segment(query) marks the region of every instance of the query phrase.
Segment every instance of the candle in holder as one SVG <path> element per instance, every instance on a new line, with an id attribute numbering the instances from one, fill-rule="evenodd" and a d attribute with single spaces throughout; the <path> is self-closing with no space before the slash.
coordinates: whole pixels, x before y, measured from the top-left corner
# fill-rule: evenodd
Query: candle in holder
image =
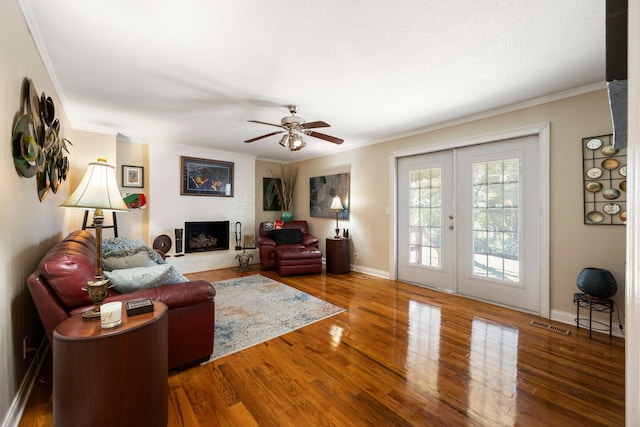
<path id="1" fill-rule="evenodd" d="M 120 325 L 122 317 L 122 302 L 112 302 L 104 304 L 100 307 L 101 323 L 101 328 L 112 328 Z"/>

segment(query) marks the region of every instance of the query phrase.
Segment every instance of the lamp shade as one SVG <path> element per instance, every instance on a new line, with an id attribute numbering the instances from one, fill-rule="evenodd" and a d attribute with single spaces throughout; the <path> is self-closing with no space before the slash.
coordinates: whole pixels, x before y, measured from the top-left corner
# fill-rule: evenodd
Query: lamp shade
<path id="1" fill-rule="evenodd" d="M 344 208 L 342 204 L 339 196 L 335 196 L 332 201 L 330 208 L 330 210 L 334 210 L 338 211 L 339 210 L 343 210 Z"/>
<path id="2" fill-rule="evenodd" d="M 584 268 L 579 274 L 577 280 L 577 287 L 584 293 L 590 296 L 598 298 L 608 298 L 614 295 L 617 291 L 617 284 L 615 279 L 611 273 L 607 270 L 598 268 Z"/>
<path id="3" fill-rule="evenodd" d="M 106 159 L 100 158 L 95 162 L 90 163 L 88 168 L 81 182 L 75 190 L 59 207 L 67 207 L 87 209 L 100 209 L 108 211 L 129 211 L 120 194 L 115 173 L 115 167 L 106 163 Z"/>

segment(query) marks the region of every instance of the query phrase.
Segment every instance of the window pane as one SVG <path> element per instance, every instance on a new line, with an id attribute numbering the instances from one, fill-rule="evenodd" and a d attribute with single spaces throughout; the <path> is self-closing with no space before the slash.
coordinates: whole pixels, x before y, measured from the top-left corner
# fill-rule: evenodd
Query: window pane
<path id="1" fill-rule="evenodd" d="M 410 187 L 409 191 L 410 205 L 409 213 L 410 217 L 409 260 L 410 264 L 417 264 L 430 267 L 439 268 L 441 264 L 440 254 L 441 234 L 441 171 L 439 167 L 410 171 Z"/>
<path id="2" fill-rule="evenodd" d="M 472 167 L 473 181 L 472 199 L 473 205 L 473 275 L 511 282 L 519 282 L 520 272 L 519 251 L 520 197 L 520 182 L 519 160 L 517 158 L 497 161 L 474 163 Z"/>

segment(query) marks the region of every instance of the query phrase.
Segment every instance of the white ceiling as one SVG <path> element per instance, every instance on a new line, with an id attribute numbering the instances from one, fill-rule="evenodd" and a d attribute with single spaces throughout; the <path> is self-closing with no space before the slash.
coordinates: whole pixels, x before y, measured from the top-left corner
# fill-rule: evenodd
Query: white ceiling
<path id="1" fill-rule="evenodd" d="M 413 133 L 438 123 L 605 81 L 605 2 L 601 0 L 349 0 L 232 0 L 108 0 L 18 0 L 74 129 L 120 134 L 134 142 L 195 145 L 252 154 L 263 158 L 289 160 L 292 154 L 278 144 L 279 135 L 246 144 L 242 141 L 279 129 L 246 121 L 251 119 L 275 123 L 288 114 L 286 104 L 298 104 L 299 114 L 308 121 L 322 120 L 332 125 L 318 131 L 346 140 L 341 146 L 308 136 L 308 145 L 294 156 L 299 160 Z"/>

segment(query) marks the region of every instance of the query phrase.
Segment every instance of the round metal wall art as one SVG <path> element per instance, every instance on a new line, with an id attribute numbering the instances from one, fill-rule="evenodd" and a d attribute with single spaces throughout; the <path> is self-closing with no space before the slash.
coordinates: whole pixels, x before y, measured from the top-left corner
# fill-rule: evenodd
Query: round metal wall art
<path id="1" fill-rule="evenodd" d="M 614 188 L 609 188 L 603 191 L 603 197 L 608 200 L 614 200 L 620 197 L 620 191 Z"/>
<path id="2" fill-rule="evenodd" d="M 613 146 L 613 134 L 604 135 L 582 138 L 584 213 L 584 224 L 613 225 L 626 225 L 626 192 L 627 188 L 626 177 L 626 148 L 618 148 Z"/>
<path id="3" fill-rule="evenodd" d="M 39 97 L 33 81 L 29 79 L 25 84 L 26 112 L 19 117 L 14 127 L 12 137 L 12 153 L 16 170 L 19 175 L 28 179 L 35 175 L 39 200 L 43 201 L 49 190 L 56 193 L 62 182 L 66 180 L 69 167 L 68 157 L 69 151 L 67 145 L 72 143 L 67 139 L 60 137 L 60 125 L 59 120 L 55 118 L 55 106 L 52 98 L 46 96 L 44 91 Z"/>
<path id="4" fill-rule="evenodd" d="M 592 193 L 595 193 L 600 191 L 603 187 L 601 183 L 597 181 L 588 181 L 586 184 L 586 190 Z"/>

